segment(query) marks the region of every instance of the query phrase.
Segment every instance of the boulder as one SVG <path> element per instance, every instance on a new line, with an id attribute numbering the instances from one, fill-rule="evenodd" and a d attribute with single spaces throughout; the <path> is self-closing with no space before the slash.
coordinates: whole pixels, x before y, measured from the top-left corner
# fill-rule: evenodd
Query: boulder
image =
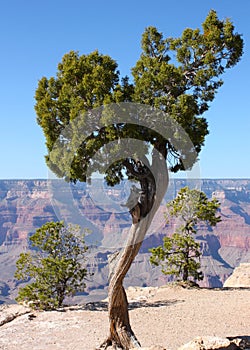
<path id="1" fill-rule="evenodd" d="M 240 288 L 238 287 L 246 288 L 250 288 L 250 263 L 242 263 L 237 267 L 235 268 L 232 274 L 225 282 L 223 286 L 224 287 L 229 287 Z"/>
<path id="2" fill-rule="evenodd" d="M 222 338 L 210 336 L 205 336 L 201 337 L 198 337 L 186 344 L 178 348 L 178 350 L 224 350 L 222 349 L 228 350 L 232 350 L 249 349 L 250 343 L 250 337 L 238 337 L 236 338 L 232 337 L 226 338 Z"/>

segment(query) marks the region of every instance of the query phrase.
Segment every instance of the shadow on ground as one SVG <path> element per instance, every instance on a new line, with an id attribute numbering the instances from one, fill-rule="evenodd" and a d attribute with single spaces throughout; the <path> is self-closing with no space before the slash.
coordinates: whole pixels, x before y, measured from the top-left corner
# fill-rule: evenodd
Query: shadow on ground
<path id="1" fill-rule="evenodd" d="M 155 302 L 138 301 L 130 302 L 128 307 L 130 311 L 131 310 L 141 308 L 154 308 L 170 306 L 175 304 L 184 302 L 184 300 L 174 299 L 170 300 L 153 301 Z M 91 302 L 84 305 L 75 306 L 69 307 L 69 310 L 75 311 L 78 310 L 99 311 L 108 311 L 108 303 L 106 302 Z"/>

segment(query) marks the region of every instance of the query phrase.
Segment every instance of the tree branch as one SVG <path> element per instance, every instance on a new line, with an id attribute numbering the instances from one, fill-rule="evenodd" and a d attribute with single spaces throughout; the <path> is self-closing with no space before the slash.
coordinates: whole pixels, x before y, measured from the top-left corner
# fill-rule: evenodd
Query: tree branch
<path id="1" fill-rule="evenodd" d="M 138 164 L 134 165 L 130 163 L 129 159 L 125 159 L 127 160 L 124 160 L 123 164 L 130 173 L 131 175 L 135 177 L 140 181 L 144 179 L 145 179 L 151 175 L 150 171 L 147 167 L 142 165 L 140 167 Z M 139 170 L 135 168 L 139 168 L 144 172 L 137 171 Z M 139 159 L 138 162 L 140 162 Z"/>

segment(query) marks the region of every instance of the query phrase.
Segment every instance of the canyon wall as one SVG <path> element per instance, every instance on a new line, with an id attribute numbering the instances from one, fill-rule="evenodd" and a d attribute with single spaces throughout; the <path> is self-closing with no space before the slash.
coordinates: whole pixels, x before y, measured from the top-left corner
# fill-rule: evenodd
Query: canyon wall
<path id="1" fill-rule="evenodd" d="M 75 223 L 89 228 L 90 232 L 86 237 L 87 244 L 91 247 L 89 251 L 89 268 L 95 273 L 92 281 L 88 282 L 87 293 L 93 299 L 103 297 L 106 293 L 108 281 L 108 273 L 107 258 L 109 254 L 124 244 L 131 222 L 129 213 L 120 204 L 125 203 L 129 193 L 129 186 L 127 182 L 113 188 L 107 188 L 100 180 L 90 186 L 83 184 L 74 185 L 66 184 L 56 180 L 0 180 L 0 302 L 11 302 L 17 294 L 18 283 L 14 280 L 15 262 L 21 252 L 26 251 L 30 248 L 28 238 L 35 230 L 48 221 L 54 221 L 63 220 L 68 223 Z M 201 264 L 205 277 L 201 284 L 207 287 L 221 287 L 236 266 L 243 262 L 250 262 L 250 180 L 239 179 L 225 180 L 200 180 L 200 188 L 210 197 L 215 196 L 221 202 L 221 215 L 222 221 L 213 229 L 201 226 L 196 238 L 200 243 L 202 251 Z M 164 284 L 169 279 L 161 273 L 160 268 L 155 268 L 150 265 L 148 249 L 157 246 L 162 243 L 163 235 L 169 235 L 174 232 L 175 222 L 167 225 L 164 217 L 166 201 L 175 197 L 179 189 L 187 184 L 191 187 L 197 185 L 196 181 L 177 179 L 171 181 L 165 200 L 160 208 L 142 245 L 140 252 L 126 278 L 125 285 L 156 286 Z"/>

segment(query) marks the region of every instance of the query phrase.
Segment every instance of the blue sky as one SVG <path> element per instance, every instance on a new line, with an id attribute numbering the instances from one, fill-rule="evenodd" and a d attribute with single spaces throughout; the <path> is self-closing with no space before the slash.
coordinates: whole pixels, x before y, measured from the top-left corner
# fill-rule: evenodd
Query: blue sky
<path id="1" fill-rule="evenodd" d="M 112 0 L 100 1 L 66 0 L 10 0 L 0 2 L 0 22 L 1 44 L 0 69 L 1 82 L 0 89 L 1 108 L 0 145 L 1 166 L 0 179 L 17 178 L 47 178 L 48 174 L 44 159 L 46 152 L 42 131 L 36 123 L 36 116 L 34 110 L 34 96 L 38 81 L 43 76 L 49 77 L 55 75 L 57 66 L 63 55 L 71 50 L 76 50 L 83 55 L 97 49 L 103 54 L 107 54 L 117 61 L 122 76 L 130 74 L 130 70 L 135 64 L 141 52 L 140 45 L 141 36 L 145 28 L 150 25 L 156 26 L 166 36 L 179 36 L 185 27 L 195 28 L 200 27 L 210 9 L 215 9 L 221 19 L 228 17 L 232 19 L 238 33 L 242 34 L 245 44 L 243 57 L 239 64 L 224 75 L 224 85 L 220 90 L 206 115 L 209 123 L 210 134 L 207 138 L 205 146 L 200 155 L 200 169 L 202 178 L 250 178 L 249 144 L 250 122 L 248 105 L 250 97 L 249 87 L 250 69 L 250 28 L 249 24 L 250 0 L 233 1 L 225 0 L 188 0 L 171 1 L 161 0 L 129 0 L 121 2 Z"/>

